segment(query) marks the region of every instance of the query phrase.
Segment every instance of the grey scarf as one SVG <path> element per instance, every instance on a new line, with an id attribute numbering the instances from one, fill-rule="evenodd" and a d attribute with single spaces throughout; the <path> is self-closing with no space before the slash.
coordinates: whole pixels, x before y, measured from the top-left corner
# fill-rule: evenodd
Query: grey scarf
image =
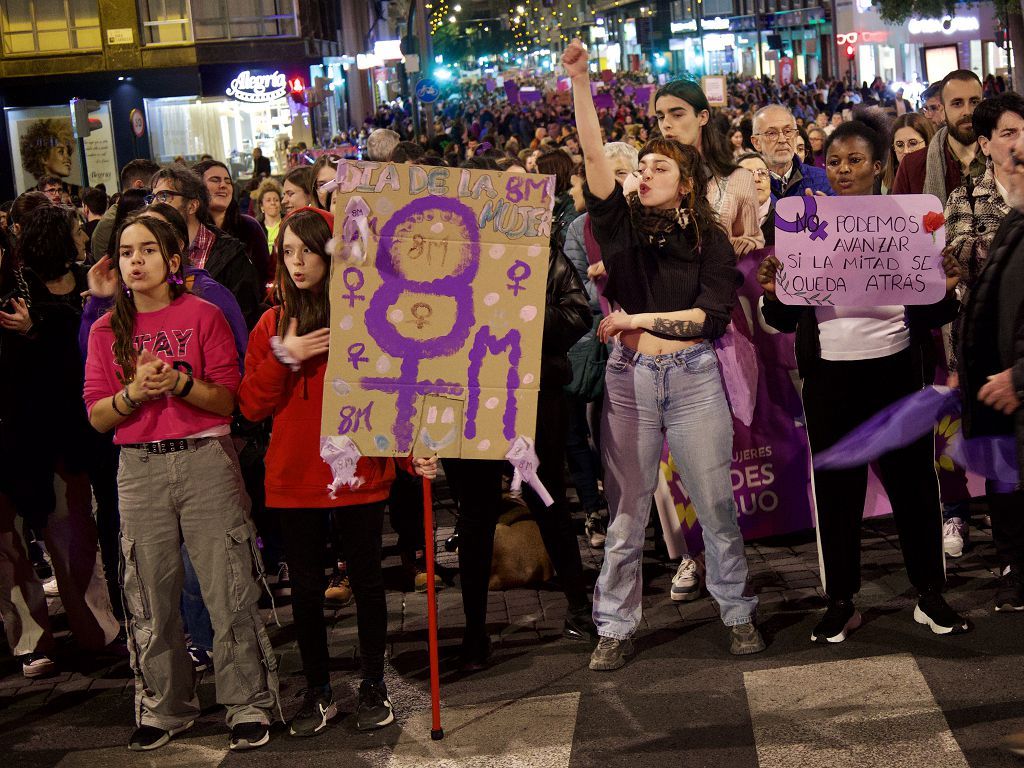
<path id="1" fill-rule="evenodd" d="M 948 196 L 945 183 L 946 169 L 946 163 L 945 150 L 948 132 L 948 128 L 944 125 L 936 133 L 927 148 L 926 171 L 922 193 L 927 194 L 932 194 L 945 203 Z"/>

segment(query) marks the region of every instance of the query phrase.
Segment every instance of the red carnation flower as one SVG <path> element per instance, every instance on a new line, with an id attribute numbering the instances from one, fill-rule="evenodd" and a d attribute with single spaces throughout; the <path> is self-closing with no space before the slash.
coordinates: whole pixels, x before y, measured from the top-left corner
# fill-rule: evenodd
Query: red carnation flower
<path id="1" fill-rule="evenodd" d="M 923 224 L 925 232 L 932 234 L 933 242 L 936 241 L 935 232 L 945 225 L 945 218 L 943 212 L 927 212 L 923 218 Z"/>

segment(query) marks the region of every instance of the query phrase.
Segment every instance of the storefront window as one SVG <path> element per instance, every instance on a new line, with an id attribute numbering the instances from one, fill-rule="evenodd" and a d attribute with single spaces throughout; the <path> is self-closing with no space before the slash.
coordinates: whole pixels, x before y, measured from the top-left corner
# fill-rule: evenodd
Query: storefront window
<path id="1" fill-rule="evenodd" d="M 0 0 L 0 7 L 4 55 L 15 55 L 100 50 L 102 46 L 97 0 Z"/>
<path id="2" fill-rule="evenodd" d="M 159 45 L 189 43 L 192 39 L 192 31 L 189 4 L 188 0 L 139 0 L 138 4 L 140 19 L 142 20 L 144 40 L 144 45 Z"/>
<path id="3" fill-rule="evenodd" d="M 195 40 L 229 39 L 273 37 L 297 37 L 298 30 L 295 0 L 206 0 L 193 3 L 192 11 Z"/>
<path id="4" fill-rule="evenodd" d="M 273 174 L 284 172 L 278 165 L 278 148 L 285 146 L 292 133 L 292 114 L 286 97 L 265 103 L 246 103 L 230 99 L 200 99 L 192 97 L 147 99 L 145 103 L 153 159 L 161 163 L 168 163 L 181 156 L 189 165 L 206 153 L 226 163 L 231 169 L 233 177 L 244 176 L 251 160 L 252 147 L 259 146 L 265 157 L 271 158 Z"/>

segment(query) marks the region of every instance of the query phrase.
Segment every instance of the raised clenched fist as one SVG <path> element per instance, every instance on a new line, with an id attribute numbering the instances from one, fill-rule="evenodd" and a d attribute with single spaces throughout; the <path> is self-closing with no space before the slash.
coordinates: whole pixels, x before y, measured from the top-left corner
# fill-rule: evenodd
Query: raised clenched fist
<path id="1" fill-rule="evenodd" d="M 566 72 L 571 77 L 587 74 L 589 58 L 585 48 L 579 38 L 575 38 L 564 51 L 562 57 L 562 65 Z"/>

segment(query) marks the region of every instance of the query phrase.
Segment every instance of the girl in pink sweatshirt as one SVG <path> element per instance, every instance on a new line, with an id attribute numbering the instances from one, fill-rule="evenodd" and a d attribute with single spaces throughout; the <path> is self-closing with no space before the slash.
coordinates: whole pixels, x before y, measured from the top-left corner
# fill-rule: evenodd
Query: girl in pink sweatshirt
<path id="1" fill-rule="evenodd" d="M 91 424 L 102 433 L 115 428 L 114 442 L 121 447 L 118 478 L 125 598 L 133 669 L 136 676 L 136 729 L 128 744 L 133 751 L 153 750 L 193 725 L 200 712 L 179 609 L 183 578 L 182 539 L 195 567 L 215 632 L 214 659 L 218 702 L 226 706 L 233 751 L 261 746 L 269 741 L 269 725 L 277 704 L 276 661 L 256 606 L 262 568 L 230 428 L 240 376 L 235 342 L 220 309 L 186 292 L 181 253 L 173 231 L 167 223 L 149 216 L 127 219 L 114 239 L 118 285 L 113 310 L 95 322 L 89 337 L 84 396 Z"/>

